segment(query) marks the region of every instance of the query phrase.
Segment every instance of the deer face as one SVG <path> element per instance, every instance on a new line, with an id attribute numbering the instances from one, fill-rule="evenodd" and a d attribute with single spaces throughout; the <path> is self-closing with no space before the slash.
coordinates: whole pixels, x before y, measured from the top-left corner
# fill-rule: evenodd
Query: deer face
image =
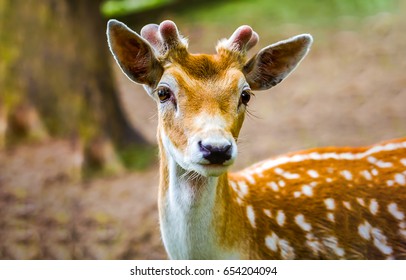
<path id="1" fill-rule="evenodd" d="M 239 69 L 231 67 L 224 67 L 222 60 L 212 56 L 199 55 L 192 58 L 193 64 L 186 61 L 184 65 L 172 64 L 165 70 L 153 94 L 158 104 L 160 127 L 159 131 L 161 139 L 165 148 L 176 161 L 186 170 L 192 170 L 204 175 L 218 175 L 225 171 L 235 160 L 237 153 L 236 141 L 243 121 L 248 99 L 250 95 L 250 88 L 243 74 Z M 190 65 L 201 66 L 209 63 L 214 72 L 203 79 L 196 79 L 196 73 L 184 69 Z"/>
<path id="2" fill-rule="evenodd" d="M 291 72 L 306 54 L 311 43 L 311 35 L 300 35 L 267 47 L 262 50 L 250 60 L 246 60 L 246 52 L 258 42 L 258 36 L 249 26 L 242 26 L 227 40 L 220 41 L 217 47 L 217 55 L 189 54 L 185 39 L 181 38 L 174 23 L 167 20 L 159 25 L 148 25 L 143 28 L 140 36 L 121 23 L 113 20 L 108 23 L 108 36 L 110 48 L 116 60 L 125 74 L 132 80 L 143 85 L 147 92 L 157 103 L 159 120 L 158 137 L 166 152 L 186 171 L 193 171 L 205 176 L 220 176 L 233 163 L 237 155 L 237 147 L 236 143 L 244 118 L 245 112 L 253 90 L 267 89 L 279 83 Z"/>

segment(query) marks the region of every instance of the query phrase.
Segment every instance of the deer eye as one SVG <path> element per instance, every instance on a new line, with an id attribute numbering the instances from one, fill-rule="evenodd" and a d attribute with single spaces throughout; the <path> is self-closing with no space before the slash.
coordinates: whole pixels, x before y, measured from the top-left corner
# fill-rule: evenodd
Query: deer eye
<path id="1" fill-rule="evenodd" d="M 167 101 L 171 98 L 172 94 L 172 92 L 168 87 L 162 86 L 156 90 L 159 99 L 161 103 L 163 103 Z"/>
<path id="2" fill-rule="evenodd" d="M 245 105 L 247 105 L 250 100 L 251 96 L 251 92 L 250 94 L 249 90 L 245 90 L 241 93 L 240 102 L 241 103 Z"/>

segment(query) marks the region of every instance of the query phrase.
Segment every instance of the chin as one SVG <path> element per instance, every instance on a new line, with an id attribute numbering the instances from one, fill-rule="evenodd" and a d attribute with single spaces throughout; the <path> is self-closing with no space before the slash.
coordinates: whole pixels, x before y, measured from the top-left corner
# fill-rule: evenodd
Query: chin
<path id="1" fill-rule="evenodd" d="M 218 164 L 194 164 L 192 168 L 194 171 L 201 175 L 205 177 L 217 177 L 223 174 L 228 171 L 228 167 L 229 168 L 231 164 L 230 165 Z"/>

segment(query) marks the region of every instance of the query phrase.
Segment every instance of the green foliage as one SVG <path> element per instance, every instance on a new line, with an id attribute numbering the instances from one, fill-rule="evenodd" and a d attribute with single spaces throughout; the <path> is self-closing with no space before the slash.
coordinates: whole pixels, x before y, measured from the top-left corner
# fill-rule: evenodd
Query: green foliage
<path id="1" fill-rule="evenodd" d="M 112 156 L 104 162 L 101 165 L 88 162 L 85 165 L 82 170 L 83 179 L 88 180 L 97 177 L 103 177 L 116 176 L 121 174 L 125 171 L 144 170 L 148 168 L 157 161 L 158 149 L 156 146 L 146 146 L 144 147 L 133 145 L 115 151 L 113 159 Z"/>
<path id="2" fill-rule="evenodd" d="M 317 0 L 305 0 L 301 1 L 295 0 L 249 0 L 227 1 L 190 1 L 168 0 L 106 0 L 101 7 L 102 13 L 107 17 L 125 15 L 133 13 L 141 13 L 148 10 L 174 3 L 178 3 L 173 11 L 173 15 L 183 17 L 186 22 L 197 22 L 210 25 L 232 26 L 249 22 L 257 25 L 266 24 L 295 23 L 315 25 L 326 24 L 333 24 L 340 18 L 345 16 L 356 17 L 361 17 L 371 15 L 383 11 L 394 11 L 399 5 L 399 0 L 327 0 L 323 1 Z M 206 4 L 204 5 L 195 5 L 199 2 Z"/>
<path id="3" fill-rule="evenodd" d="M 157 147 L 151 147 L 153 146 L 146 147 L 133 146 L 125 148 L 119 151 L 119 155 L 122 161 L 126 167 L 130 170 L 140 170 L 145 169 L 151 165 L 151 164 L 157 160 L 158 151 Z"/>
<path id="4" fill-rule="evenodd" d="M 104 2 L 101 6 L 101 11 L 104 16 L 108 17 L 125 15 L 137 12 L 137 13 L 156 8 L 175 2 L 175 0 L 118 0 L 120 1 L 114 0 L 109 0 Z"/>
<path id="5" fill-rule="evenodd" d="M 255 26 L 266 25 L 271 28 L 270 23 L 275 24 L 287 23 L 316 25 L 327 24 L 334 24 L 339 19 L 346 16 L 353 17 L 359 17 L 371 15 L 383 11 L 394 11 L 398 5 L 399 0 L 330 0 L 326 1 L 312 0 L 301 1 L 293 0 L 253 0 L 249 1 L 242 0 L 238 1 L 229 1 L 214 5 L 208 6 L 198 10 L 191 9 L 189 13 L 184 15 L 186 21 L 191 20 L 202 23 L 212 25 L 229 25 L 234 26 L 237 24 L 255 23 Z"/>

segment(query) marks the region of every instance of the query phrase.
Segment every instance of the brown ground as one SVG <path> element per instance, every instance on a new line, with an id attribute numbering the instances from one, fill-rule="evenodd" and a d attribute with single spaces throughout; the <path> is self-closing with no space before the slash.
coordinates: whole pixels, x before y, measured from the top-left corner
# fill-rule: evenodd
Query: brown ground
<path id="1" fill-rule="evenodd" d="M 270 92 L 258 92 L 250 105 L 250 110 L 256 117 L 248 117 L 241 135 L 240 154 L 235 170 L 266 157 L 309 147 L 335 145 L 363 145 L 406 135 L 406 23 L 392 15 L 380 15 L 366 19 L 364 23 L 350 31 L 315 32 L 315 43 L 309 55 L 296 71 L 285 81 Z M 49 142 L 30 146 L 21 146 L 13 150 L 0 151 L 0 259 L 29 259 L 34 258 L 57 259 L 157 259 L 166 258 L 160 239 L 156 203 L 158 177 L 156 164 L 144 172 L 129 173 L 115 177 L 95 179 L 89 182 L 81 182 L 77 179 L 81 161 L 81 153 L 66 140 L 54 140 Z M 119 85 L 123 93 L 123 102 L 133 122 L 151 141 L 155 141 L 155 105 L 139 87 L 128 82 L 117 72 Z M 302 32 L 301 26 L 287 26 L 274 41 Z M 202 43 L 197 39 L 205 35 L 190 36 L 193 50 Z M 260 46 L 264 46 L 267 39 L 261 38 Z"/>

